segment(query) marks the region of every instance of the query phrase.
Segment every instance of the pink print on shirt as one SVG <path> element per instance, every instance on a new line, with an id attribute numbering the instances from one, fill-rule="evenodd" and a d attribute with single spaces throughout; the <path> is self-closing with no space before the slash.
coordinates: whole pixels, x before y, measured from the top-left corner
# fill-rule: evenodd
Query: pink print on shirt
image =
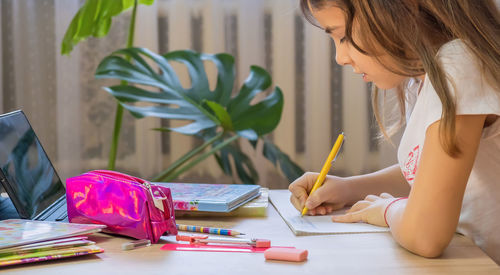
<path id="1" fill-rule="evenodd" d="M 419 145 L 418 145 L 414 147 L 414 148 L 408 155 L 408 157 L 404 165 L 403 170 L 403 174 L 406 179 L 409 183 L 413 183 L 417 170 L 418 163 L 419 157 Z"/>

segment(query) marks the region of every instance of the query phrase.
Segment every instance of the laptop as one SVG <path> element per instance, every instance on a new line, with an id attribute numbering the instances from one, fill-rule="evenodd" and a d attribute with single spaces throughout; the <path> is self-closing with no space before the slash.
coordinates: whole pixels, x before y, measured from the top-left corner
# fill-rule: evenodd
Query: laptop
<path id="1" fill-rule="evenodd" d="M 0 115 L 0 182 L 4 189 L 1 195 L 4 205 L 7 196 L 16 210 L 20 218 L 24 219 L 54 221 L 67 221 L 66 194 L 64 186 L 24 113 L 20 110 Z"/>

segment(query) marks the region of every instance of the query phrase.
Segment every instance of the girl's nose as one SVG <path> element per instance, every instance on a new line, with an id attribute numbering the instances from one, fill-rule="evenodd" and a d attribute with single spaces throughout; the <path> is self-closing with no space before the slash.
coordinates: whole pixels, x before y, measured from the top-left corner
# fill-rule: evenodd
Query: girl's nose
<path id="1" fill-rule="evenodd" d="M 352 63 L 352 61 L 348 53 L 347 46 L 343 45 L 338 45 L 340 46 L 336 48 L 336 54 L 335 59 L 338 64 L 344 66 Z"/>

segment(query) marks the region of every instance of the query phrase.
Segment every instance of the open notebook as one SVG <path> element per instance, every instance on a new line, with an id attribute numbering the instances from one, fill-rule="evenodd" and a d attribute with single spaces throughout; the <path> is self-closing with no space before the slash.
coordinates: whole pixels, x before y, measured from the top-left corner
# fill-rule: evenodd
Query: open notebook
<path id="1" fill-rule="evenodd" d="M 387 232 L 388 228 L 376 226 L 364 223 L 333 223 L 329 215 L 321 216 L 301 216 L 300 212 L 294 208 L 290 201 L 290 197 L 291 193 L 287 190 L 269 190 L 269 197 L 271 202 L 292 231 L 296 236 L 304 235 L 327 234 L 338 234 L 361 233 L 383 232 Z M 346 210 L 340 210 L 331 214 L 339 214 Z"/>

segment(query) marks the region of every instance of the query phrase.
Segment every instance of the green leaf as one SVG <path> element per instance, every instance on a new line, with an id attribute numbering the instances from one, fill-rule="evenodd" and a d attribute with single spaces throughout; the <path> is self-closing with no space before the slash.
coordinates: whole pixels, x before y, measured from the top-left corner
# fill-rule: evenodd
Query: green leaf
<path id="1" fill-rule="evenodd" d="M 232 99 L 228 106 L 228 110 L 233 118 L 238 119 L 254 97 L 259 93 L 270 87 L 271 83 L 271 78 L 269 74 L 263 69 L 257 66 L 251 66 L 250 73 L 249 77 L 245 81 L 237 96 Z"/>
<path id="2" fill-rule="evenodd" d="M 171 130 L 167 128 L 154 128 L 151 130 L 162 132 L 171 132 Z"/>
<path id="3" fill-rule="evenodd" d="M 106 87 L 102 88 L 107 91 L 117 99 L 122 102 L 133 102 L 142 101 L 154 103 L 165 103 L 176 104 L 180 106 L 186 103 L 184 102 L 181 97 L 175 94 L 163 93 L 149 91 L 134 86 L 124 85 L 118 85 L 116 86 Z"/>
<path id="4" fill-rule="evenodd" d="M 233 129 L 231 118 L 229 114 L 224 108 L 223 106 L 216 102 L 212 101 L 206 101 L 206 104 L 213 110 L 215 114 L 221 122 L 221 124 L 225 130 L 227 130 L 232 131 Z"/>
<path id="5" fill-rule="evenodd" d="M 272 93 L 258 103 L 250 106 L 250 102 L 260 93 L 271 86 L 271 77 L 264 69 L 257 66 L 252 66 L 248 77 L 239 92 L 228 104 L 228 111 L 233 121 L 234 130 L 242 130 L 250 128 L 254 130 L 260 137 L 274 130 L 278 124 L 280 120 L 284 102 L 283 95 L 279 87 L 275 87 Z"/>
<path id="6" fill-rule="evenodd" d="M 213 55 L 206 54 L 202 54 L 201 59 L 213 62 L 216 66 L 218 71 L 217 81 L 215 89 L 212 91 L 213 93 L 214 100 L 223 106 L 226 107 L 230 100 L 230 99 L 234 85 L 235 77 L 234 60 L 233 56 L 225 53 Z"/>
<path id="7" fill-rule="evenodd" d="M 269 133 L 275 129 L 279 123 L 283 109 L 284 99 L 280 88 L 276 87 L 274 91 L 268 96 L 265 99 L 254 105 L 248 106 L 242 110 L 237 118 L 233 118 L 234 130 L 253 129 L 259 137 Z"/>
<path id="8" fill-rule="evenodd" d="M 279 165 L 280 169 L 290 182 L 292 182 L 303 174 L 304 174 L 304 170 L 298 165 L 291 160 L 288 155 L 284 153 L 275 145 L 267 139 L 263 139 L 264 141 L 263 151 L 263 155 L 275 165 Z"/>
<path id="9" fill-rule="evenodd" d="M 102 37 L 107 35 L 110 29 L 112 22 L 112 18 L 131 8 L 134 4 L 134 0 L 87 0 L 75 15 L 67 29 L 61 45 L 61 54 L 69 54 L 77 44 L 91 36 L 98 37 Z M 137 4 L 151 5 L 155 0 L 139 0 Z"/>
<path id="10" fill-rule="evenodd" d="M 244 129 L 246 130 L 237 131 L 238 135 L 239 135 L 247 139 L 252 143 L 253 141 L 257 141 L 258 140 L 258 136 L 256 132 L 254 130 L 250 129 Z"/>
<path id="11" fill-rule="evenodd" d="M 170 130 L 189 135 L 195 134 L 204 129 L 215 127 L 217 124 L 197 108 L 174 93 L 151 92 L 143 89 L 131 86 L 125 86 L 120 85 L 116 86 L 108 87 L 103 88 L 119 100 L 122 106 L 129 111 L 134 116 L 138 118 L 142 118 L 147 116 L 151 116 L 168 119 L 188 120 L 192 120 L 193 122 L 184 126 L 175 128 L 169 128 Z M 127 102 L 138 102 L 157 103 L 167 104 L 170 106 L 136 106 L 125 103 Z"/>
<path id="12" fill-rule="evenodd" d="M 237 174 L 241 181 L 245 184 L 256 184 L 258 181 L 258 174 L 253 165 L 250 159 L 241 149 L 238 143 L 234 143 L 222 148 L 218 157 L 218 162 L 221 167 L 226 174 L 232 175 L 232 172 L 230 168 L 230 160 L 232 157 Z"/>
<path id="13" fill-rule="evenodd" d="M 132 115 L 139 118 L 147 116 L 151 116 L 168 119 L 183 120 L 191 120 L 192 122 L 177 128 L 171 128 L 171 130 L 184 134 L 192 135 L 197 133 L 202 130 L 222 124 L 217 117 L 211 114 L 210 110 L 203 106 L 205 99 L 200 97 L 190 89 L 187 90 L 182 87 L 176 73 L 168 62 L 169 60 L 146 49 L 140 48 L 130 48 L 117 51 L 110 56 L 106 57 L 99 65 L 96 74 L 96 78 L 115 78 L 132 83 L 146 85 L 159 89 L 158 93 L 138 88 L 126 88 L 122 86 L 114 86 L 105 89 L 121 102 L 123 107 L 130 111 Z M 150 67 L 144 58 L 152 59 L 161 68 L 161 72 L 158 73 Z M 137 106 L 126 103 L 137 101 L 149 103 L 153 103 L 153 106 Z M 183 55 L 193 59 L 191 51 L 190 52 Z M 192 75 L 204 70 L 191 70 Z M 131 57 L 133 63 L 126 60 L 126 56 Z M 191 79 L 196 79 L 195 75 Z M 203 87 L 203 85 L 198 85 L 198 87 Z"/>
<path id="14" fill-rule="evenodd" d="M 249 77 L 238 94 L 231 99 L 231 89 L 235 79 L 234 68 L 234 60 L 230 55 L 224 54 L 211 55 L 198 53 L 188 50 L 174 51 L 161 56 L 143 48 L 130 48 L 117 51 L 107 57 L 99 64 L 96 74 L 96 78 L 115 78 L 135 84 L 145 85 L 155 88 L 157 92 L 136 88 L 126 88 L 118 85 L 105 89 L 120 101 L 122 106 L 128 110 L 136 117 L 154 116 L 162 118 L 193 121 L 183 127 L 170 129 L 181 133 L 195 135 L 200 131 L 221 125 L 225 131 L 233 131 L 248 139 L 255 140 L 260 136 L 273 130 L 279 122 L 283 106 L 283 95 L 280 89 L 276 87 L 267 97 L 253 105 L 249 103 L 264 89 L 270 86 L 271 80 L 269 74 L 261 68 L 253 66 Z M 172 67 L 171 62 L 176 62 L 185 65 L 188 71 L 191 82 L 190 87 L 186 88 L 182 87 L 176 71 Z M 211 91 L 204 65 L 204 61 L 213 62 L 218 69 L 217 82 L 215 89 Z M 161 70 L 158 72 L 152 69 L 147 60 L 155 64 Z M 131 105 L 132 102 L 146 102 L 148 106 Z M 126 57 L 130 57 L 131 61 L 127 61 Z"/>

